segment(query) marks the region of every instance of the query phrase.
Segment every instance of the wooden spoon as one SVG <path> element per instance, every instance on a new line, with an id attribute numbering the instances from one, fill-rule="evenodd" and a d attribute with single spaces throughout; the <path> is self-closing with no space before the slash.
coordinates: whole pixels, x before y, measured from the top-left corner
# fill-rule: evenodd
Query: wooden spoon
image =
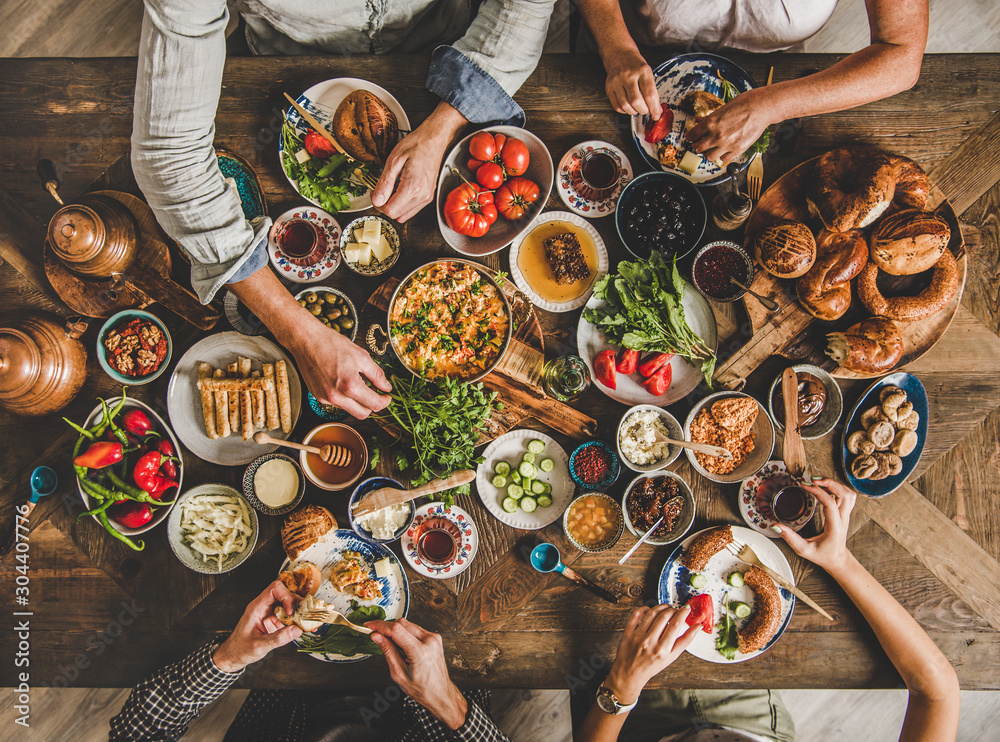
<path id="1" fill-rule="evenodd" d="M 259 444 L 272 444 L 312 453 L 318 456 L 326 463 L 332 466 L 343 467 L 349 466 L 353 459 L 353 452 L 350 448 L 337 444 L 328 444 L 321 447 L 317 447 L 274 438 L 261 431 L 254 434 L 253 440 Z"/>
<path id="2" fill-rule="evenodd" d="M 654 439 L 656 443 L 674 445 L 711 456 L 729 460 L 733 458 L 732 453 L 725 448 L 713 445 L 673 439 L 664 436 L 654 428 Z"/>
<path id="3" fill-rule="evenodd" d="M 352 514 L 356 517 L 362 516 L 395 505 L 405 503 L 423 496 L 438 493 L 469 482 L 475 479 L 477 473 L 473 470 L 468 469 L 456 471 L 446 478 L 432 480 L 425 484 L 409 490 L 403 490 L 391 487 L 385 487 L 374 490 L 366 495 L 354 506 Z"/>
<path id="4" fill-rule="evenodd" d="M 811 484 L 811 478 L 806 474 L 808 465 L 801 436 L 798 415 L 798 384 L 797 375 L 793 367 L 789 367 L 782 374 L 782 390 L 784 409 L 785 428 L 783 441 L 782 456 L 790 474 L 797 479 L 804 479 L 806 483 Z"/>

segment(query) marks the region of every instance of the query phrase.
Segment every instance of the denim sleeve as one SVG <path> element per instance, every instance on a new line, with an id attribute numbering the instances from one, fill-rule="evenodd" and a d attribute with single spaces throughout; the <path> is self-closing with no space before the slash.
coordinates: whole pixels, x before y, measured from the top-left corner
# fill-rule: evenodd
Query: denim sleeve
<path id="1" fill-rule="evenodd" d="M 228 14 L 225 0 L 146 0 L 138 59 L 131 158 L 136 180 L 161 226 L 192 259 L 192 285 L 200 300 L 205 303 L 243 267 L 253 260 L 260 237 L 245 221 L 237 194 L 225 186 L 214 151 L 215 117 L 220 93 L 225 54 L 225 30 Z"/>
<path id="2" fill-rule="evenodd" d="M 524 112 L 511 98 L 535 68 L 542 52 L 555 0 L 486 0 L 464 36 L 451 46 L 438 47 L 434 52 L 426 83 L 427 88 L 457 109 L 472 123 L 505 123 L 524 125 Z"/>

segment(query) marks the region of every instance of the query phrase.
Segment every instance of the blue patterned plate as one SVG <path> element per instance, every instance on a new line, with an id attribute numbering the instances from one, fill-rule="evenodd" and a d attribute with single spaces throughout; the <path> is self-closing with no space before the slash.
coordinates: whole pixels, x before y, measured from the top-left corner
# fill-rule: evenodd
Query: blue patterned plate
<path id="1" fill-rule="evenodd" d="M 672 111 L 674 115 L 673 127 L 665 141 L 682 151 L 685 143 L 683 135 L 685 123 L 691 116 L 680 109 L 680 103 L 687 94 L 693 91 L 704 90 L 721 97 L 722 81 L 718 78 L 719 73 L 741 93 L 756 87 L 752 78 L 742 67 L 723 57 L 704 53 L 691 53 L 676 56 L 666 61 L 654 70 L 656 85 L 664 108 Z M 677 170 L 661 166 L 657 157 L 656 145 L 646 142 L 644 136 L 649 115 L 634 115 L 632 119 L 632 136 L 637 148 L 650 168 L 675 173 L 699 185 L 715 185 L 729 178 L 726 172 L 704 159 L 693 175 Z M 741 171 L 749 165 L 752 155 L 744 154 L 734 160 L 740 167 Z"/>
<path id="2" fill-rule="evenodd" d="M 899 488 L 908 478 L 918 464 L 927 438 L 929 410 L 928 398 L 924 386 L 916 376 L 906 372 L 896 372 L 883 377 L 871 385 L 864 393 L 851 411 L 843 430 L 841 438 L 841 463 L 850 486 L 859 493 L 874 498 L 884 497 Z M 860 421 L 861 414 L 870 407 L 880 404 L 880 392 L 887 386 L 896 386 L 903 390 L 919 416 L 919 422 L 916 432 L 918 436 L 917 445 L 909 455 L 902 458 L 903 467 L 899 474 L 880 480 L 858 479 L 851 474 L 848 463 L 855 456 L 846 449 L 846 439 L 849 434 L 861 428 Z"/>
<path id="3" fill-rule="evenodd" d="M 377 605 L 382 607 L 386 614 L 386 620 L 394 620 L 407 616 L 409 600 L 408 582 L 398 559 L 383 545 L 366 540 L 349 530 L 341 529 L 330 533 L 304 552 L 297 561 L 310 561 L 320 568 L 324 580 L 315 596 L 333 604 L 338 611 L 346 615 L 352 611 L 351 603 L 355 602 L 361 605 Z M 374 577 L 374 563 L 388 556 L 392 562 L 389 577 L 374 578 L 380 584 L 383 596 L 375 600 L 362 600 L 351 593 L 338 591 L 329 580 L 332 566 L 340 560 L 345 551 L 353 551 L 359 553 Z M 343 663 L 360 661 L 370 656 L 366 654 L 351 656 L 320 652 L 309 652 L 310 656 L 328 662 Z M 325 636 L 332 626 L 326 623 L 316 633 L 303 636 Z M 290 560 L 285 559 L 278 572 L 288 570 L 291 565 Z M 295 641 L 296 646 L 302 646 L 302 639 Z"/>
<path id="4" fill-rule="evenodd" d="M 713 663 L 728 664 L 742 662 L 757 656 L 775 644 L 789 625 L 795 604 L 794 595 L 778 586 L 781 602 L 781 622 L 775 634 L 763 649 L 747 654 L 737 652 L 734 661 L 727 660 L 715 647 L 724 593 L 728 592 L 730 601 L 741 601 L 755 608 L 754 592 L 748 587 L 735 588 L 728 585 L 727 578 L 734 571 L 744 572 L 749 566 L 724 549 L 711 558 L 702 574 L 709 581 L 704 589 L 694 589 L 690 584 L 691 571 L 680 563 L 680 557 L 694 539 L 708 528 L 686 537 L 667 559 L 660 575 L 657 594 L 659 602 L 681 607 L 697 594 L 709 592 L 713 597 L 715 623 L 711 636 L 701 631 L 686 651 L 699 658 Z M 748 528 L 732 525 L 732 532 L 735 539 L 750 546 L 762 561 L 790 582 L 794 582 L 791 567 L 780 549 L 768 538 Z M 734 619 L 740 628 L 749 619 Z"/>

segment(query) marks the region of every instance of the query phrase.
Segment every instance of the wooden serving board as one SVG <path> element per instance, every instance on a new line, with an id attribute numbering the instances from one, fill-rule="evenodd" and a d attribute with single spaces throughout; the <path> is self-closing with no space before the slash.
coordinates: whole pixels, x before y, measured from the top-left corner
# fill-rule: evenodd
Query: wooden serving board
<path id="1" fill-rule="evenodd" d="M 534 419 L 577 440 L 592 438 L 597 433 L 597 422 L 575 409 L 546 396 L 541 386 L 541 376 L 544 363 L 544 340 L 541 326 L 529 300 L 507 279 L 501 287 L 509 301 L 514 321 L 513 337 L 503 357 L 494 370 L 481 381 L 485 387 L 496 391 L 504 409 L 494 411 L 478 443 L 486 443 L 522 425 L 525 420 Z M 389 278 L 371 295 L 362 311 L 362 335 L 372 323 L 384 325 L 392 296 L 401 281 L 397 278 Z M 483 270 L 494 276 L 496 272 L 482 266 Z M 392 355 L 391 347 L 385 354 Z"/>
<path id="2" fill-rule="evenodd" d="M 755 299 L 748 295 L 742 300 L 752 327 L 752 339 L 716 368 L 714 380 L 725 388 L 740 388 L 748 375 L 772 355 L 780 355 L 799 362 L 809 362 L 829 370 L 833 376 L 841 378 L 871 378 L 882 374 L 859 374 L 840 367 L 824 353 L 827 333 L 844 330 L 870 315 L 855 294 L 851 307 L 843 317 L 832 322 L 818 320 L 802 308 L 795 295 L 795 280 L 777 279 L 758 267 L 752 286 L 753 290 L 774 300 L 779 306 L 778 312 L 770 313 Z M 921 321 L 908 323 L 897 322 L 903 341 L 903 354 L 895 369 L 899 369 L 921 357 L 937 343 L 951 324 L 960 304 L 968 268 L 961 226 L 951 205 L 940 190 L 932 186 L 932 194 L 927 209 L 935 211 L 947 221 L 952 231 L 948 248 L 955 254 L 959 268 L 959 288 L 949 303 L 939 312 Z M 821 222 L 809 214 L 803 195 L 809 187 L 817 157 L 803 163 L 783 175 L 763 195 L 746 224 L 745 249 L 753 256 L 753 240 L 761 228 L 779 218 L 805 222 L 816 234 L 822 227 Z M 896 277 L 880 276 L 880 285 L 884 279 L 888 295 L 917 294 L 929 281 L 929 273 Z"/>

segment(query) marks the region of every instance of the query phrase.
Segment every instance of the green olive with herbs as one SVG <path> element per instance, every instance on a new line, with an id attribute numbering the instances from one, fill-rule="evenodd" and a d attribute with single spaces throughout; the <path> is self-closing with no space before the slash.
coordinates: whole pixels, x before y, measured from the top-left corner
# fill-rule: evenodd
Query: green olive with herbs
<path id="1" fill-rule="evenodd" d="M 308 304 L 312 304 L 318 301 L 318 296 L 316 292 L 312 291 L 306 293 L 303 297 Z"/>
<path id="2" fill-rule="evenodd" d="M 342 314 L 340 310 L 333 308 L 335 309 L 329 309 L 325 312 L 325 316 L 332 321 L 337 320 L 341 318 Z"/>
<path id="3" fill-rule="evenodd" d="M 304 307 L 308 307 L 308 303 L 304 300 L 306 299 L 301 299 L 297 300 L 299 305 Z"/>

